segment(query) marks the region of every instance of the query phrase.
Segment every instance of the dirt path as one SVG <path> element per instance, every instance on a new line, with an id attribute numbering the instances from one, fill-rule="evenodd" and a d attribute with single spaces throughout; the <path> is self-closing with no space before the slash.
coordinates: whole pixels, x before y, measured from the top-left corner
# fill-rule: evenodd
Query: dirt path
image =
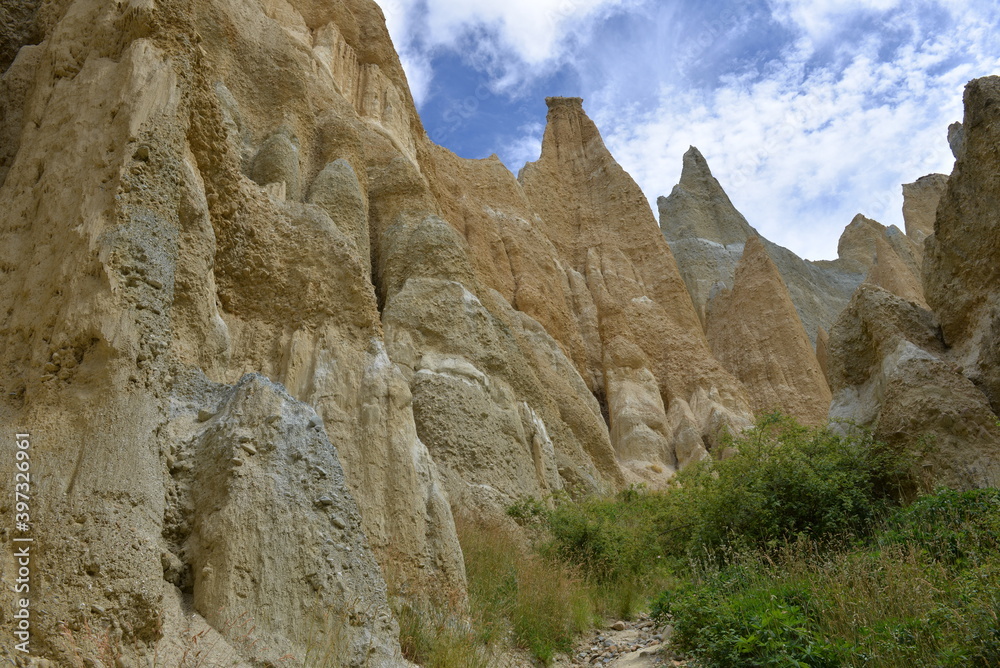
<path id="1" fill-rule="evenodd" d="M 553 664 L 553 668 L 572 668 L 586 666 L 595 666 L 611 668 L 645 668 L 682 666 L 687 664 L 677 659 L 669 647 L 669 636 L 673 629 L 658 627 L 647 615 L 643 615 L 631 622 L 620 621 L 610 622 L 607 628 L 594 630 L 578 644 L 571 656 L 558 657 Z"/>

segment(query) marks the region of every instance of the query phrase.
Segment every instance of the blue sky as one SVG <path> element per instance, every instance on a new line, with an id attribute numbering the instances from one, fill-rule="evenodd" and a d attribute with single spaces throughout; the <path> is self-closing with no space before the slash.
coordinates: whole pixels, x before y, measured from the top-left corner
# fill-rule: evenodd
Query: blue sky
<path id="1" fill-rule="evenodd" d="M 953 162 L 946 139 L 947 125 L 962 118 L 962 90 L 969 78 L 1000 73 L 1000 9 L 993 0 L 760 0 L 707 2 L 678 0 L 380 0 L 429 136 L 464 157 L 479 158 L 496 153 L 515 174 L 525 162 L 537 159 L 545 120 L 545 96 L 580 95 L 616 158 L 641 186 L 652 204 L 678 182 L 684 150 L 697 145 L 738 208 L 764 236 L 810 259 L 833 259 L 840 233 L 856 212 L 902 228 L 900 185 L 932 172 L 950 172 Z"/>

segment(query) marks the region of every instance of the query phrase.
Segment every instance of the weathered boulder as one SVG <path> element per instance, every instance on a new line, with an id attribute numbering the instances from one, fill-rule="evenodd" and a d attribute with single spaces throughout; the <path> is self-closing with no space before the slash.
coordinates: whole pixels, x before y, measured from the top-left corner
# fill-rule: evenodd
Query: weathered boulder
<path id="1" fill-rule="evenodd" d="M 866 283 L 860 287 L 830 334 L 830 383 L 833 394 L 830 419 L 843 419 L 874 428 L 876 437 L 900 448 L 929 448 L 925 461 L 925 473 L 932 482 L 963 488 L 995 484 L 1000 477 L 1000 426 L 984 394 L 950 361 L 934 314 L 879 287 Z"/>

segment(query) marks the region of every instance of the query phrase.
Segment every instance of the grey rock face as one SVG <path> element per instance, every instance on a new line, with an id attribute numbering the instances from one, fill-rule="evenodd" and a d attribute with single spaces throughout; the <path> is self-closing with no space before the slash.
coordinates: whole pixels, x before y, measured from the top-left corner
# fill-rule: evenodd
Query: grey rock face
<path id="1" fill-rule="evenodd" d="M 234 646 L 247 631 L 231 621 L 252 610 L 257 642 L 250 659 L 278 662 L 283 655 L 305 660 L 308 643 L 333 653 L 340 665 L 404 666 L 396 639 L 398 630 L 386 600 L 386 585 L 363 532 L 360 512 L 348 489 L 338 457 L 314 409 L 293 399 L 282 387 L 257 374 L 246 375 L 234 388 L 219 388 L 202 394 L 219 407 L 209 420 L 199 421 L 194 410 L 177 411 L 171 426 L 175 436 L 172 446 L 171 506 L 166 514 L 174 520 L 165 530 L 179 540 L 176 546 L 185 564 L 169 563 L 176 579 L 190 591 L 195 608 Z"/>
<path id="2" fill-rule="evenodd" d="M 758 233 L 735 208 L 698 149 L 693 147 L 685 154 L 681 180 L 668 197 L 659 197 L 660 227 L 676 258 L 679 269 L 702 321 L 714 286 L 720 283 L 732 289 L 735 266 L 742 255 L 746 240 Z M 853 292 L 863 279 L 866 268 L 842 267 L 836 264 L 803 260 L 790 251 L 764 239 L 765 249 L 787 285 L 789 293 L 810 339 L 814 344 L 819 328 L 829 329 Z"/>

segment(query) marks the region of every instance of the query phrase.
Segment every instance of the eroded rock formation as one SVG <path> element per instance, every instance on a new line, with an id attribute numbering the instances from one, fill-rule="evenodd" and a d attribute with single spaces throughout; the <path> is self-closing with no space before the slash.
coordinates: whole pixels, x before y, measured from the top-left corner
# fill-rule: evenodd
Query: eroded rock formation
<path id="1" fill-rule="evenodd" d="M 3 433 L 31 433 L 33 534 L 45 565 L 33 598 L 33 653 L 58 665 L 109 660 L 104 648 L 114 645 L 127 666 L 182 657 L 196 637 L 212 643 L 216 664 L 261 665 L 302 660 L 311 643 L 322 642 L 346 666 L 403 666 L 389 603 L 391 590 L 464 596 L 465 572 L 453 515 L 499 515 L 519 497 L 610 492 L 632 482 L 665 483 L 678 468 L 718 452 L 719 435 L 747 426 L 754 414 L 778 406 L 810 422 L 822 421 L 826 367 L 841 412 L 895 426 L 887 438 L 925 427 L 941 431 L 946 456 L 935 463 L 944 479 L 965 486 L 987 479 L 994 454 L 988 397 L 996 396 L 992 293 L 988 289 L 994 244 L 969 242 L 966 233 L 990 239 L 995 207 L 973 195 L 996 190 L 991 81 L 972 89 L 959 162 L 941 206 L 923 269 L 927 301 L 941 316 L 943 343 L 915 282 L 921 260 L 909 240 L 865 219 L 848 232 L 840 266 L 806 262 L 757 236 L 733 207 L 696 149 L 687 155 L 681 185 L 661 204 L 662 234 L 640 189 L 610 154 L 578 98 L 551 98 L 541 158 L 515 176 L 496 159 L 463 160 L 427 139 L 378 7 L 369 0 L 157 0 L 21 2 L 0 8 L 0 411 Z M 0 623 L 13 608 L 11 529 L 2 533 Z M 936 377 L 957 398 L 926 419 L 910 415 L 934 397 L 913 388 Z M 867 280 L 827 341 L 824 332 L 866 275 Z M 979 454 L 963 451 L 968 433 L 986 441 Z M 13 460 L 4 449 L 0 475 L 11 480 Z M 10 625 L 4 623 L 0 652 L 11 653 Z"/>
<path id="2" fill-rule="evenodd" d="M 951 348 L 951 356 L 988 398 L 995 412 L 1000 409 L 1000 291 L 997 287 L 1000 277 L 1000 158 L 997 151 L 1000 144 L 1000 77 L 993 76 L 970 82 L 965 91 L 965 115 L 961 147 L 946 191 L 939 205 L 933 236 L 926 241 L 923 280 L 927 301 L 939 318 L 945 343 Z"/>
<path id="3" fill-rule="evenodd" d="M 743 254 L 735 270 L 733 289 L 723 288 L 710 300 L 706 317 L 707 334 L 716 358 L 748 387 L 753 388 L 751 399 L 755 415 L 775 411 L 798 417 L 805 424 L 819 425 L 826 421 L 831 399 L 831 394 L 819 361 L 801 323 L 781 276 L 759 237 L 753 236 L 747 240 Z"/>
<path id="4" fill-rule="evenodd" d="M 185 640 L 205 631 L 230 659 L 264 663 L 305 651 L 297 630 L 319 624 L 321 607 L 350 622 L 324 631 L 351 665 L 402 665 L 386 594 L 386 579 L 409 590 L 464 592 L 464 570 L 452 512 L 500 514 L 517 497 L 610 491 L 636 479 L 663 483 L 679 465 L 705 456 L 723 427 L 738 428 L 751 418 L 745 390 L 711 355 L 682 282 L 638 188 L 612 159 L 577 100 L 554 100 L 548 149 L 525 187 L 497 160 L 463 161 L 427 140 L 377 6 L 367 0 L 249 4 L 215 0 L 110 3 L 78 0 L 36 6 L 22 2 L 3 37 L 17 55 L 2 77 L 0 265 L 2 424 L 34 434 L 37 462 L 37 533 L 45 536 L 49 567 L 34 651 L 62 663 L 75 652 L 94 657 L 109 634 L 128 663 L 153 652 L 183 653 Z M 552 178 L 594 204 L 591 189 L 622 203 L 593 210 L 582 233 L 566 229 Z M 253 617 L 260 641 L 244 647 L 233 619 Z"/>
<path id="5" fill-rule="evenodd" d="M 669 248 L 659 231 L 642 191 L 612 157 L 593 122 L 585 115 L 579 98 L 550 98 L 548 120 L 540 159 L 522 168 L 519 179 L 555 248 L 561 265 L 573 273 L 569 284 L 580 293 L 585 284 L 587 293 L 573 299 L 584 334 L 594 337 L 584 347 L 600 354 L 598 369 L 587 369 L 587 376 L 605 379 L 598 391 L 606 397 L 614 447 L 634 471 L 646 475 L 660 467 L 668 473 L 692 458 L 700 458 L 713 446 L 721 427 L 740 428 L 751 417 L 745 389 L 712 357 L 688 293 Z"/>
<path id="6" fill-rule="evenodd" d="M 996 230 L 1000 221 L 1000 158 L 997 154 L 1000 126 L 1000 76 L 971 81 L 965 92 L 965 122 L 948 130 L 957 161 L 949 178 L 930 177 L 919 189 L 926 191 L 908 211 L 917 234 L 925 229 L 929 208 L 935 208 L 933 233 L 926 238 L 922 270 L 922 290 L 927 302 L 898 297 L 913 287 L 909 280 L 911 264 L 892 268 L 882 260 L 893 255 L 879 238 L 877 275 L 860 288 L 830 334 L 829 377 L 834 396 L 831 417 L 843 417 L 875 428 L 877 436 L 901 447 L 929 447 L 927 476 L 936 482 L 962 487 L 996 485 L 1000 477 L 1000 435 L 997 416 L 998 377 L 996 300 L 998 292 Z M 880 288 L 896 282 L 895 296 Z M 932 202 L 943 187 L 944 193 L 936 207 Z"/>
<path id="7" fill-rule="evenodd" d="M 829 416 L 874 428 L 876 437 L 898 447 L 918 447 L 927 450 L 924 473 L 929 481 L 964 488 L 995 484 L 1000 477 L 1000 427 L 987 399 L 950 359 L 934 314 L 873 285 L 863 284 L 858 291 L 830 334 L 830 383 L 834 397 Z"/>
<path id="8" fill-rule="evenodd" d="M 735 269 L 747 240 L 759 235 L 734 207 L 698 149 L 692 147 L 685 155 L 681 179 L 669 196 L 658 199 L 661 229 L 675 256 L 682 275 L 703 322 L 710 295 L 717 282 L 732 289 Z M 767 252 L 781 275 L 809 338 L 814 342 L 820 328 L 829 329 L 857 286 L 864 279 L 867 267 L 805 261 L 783 247 L 761 238 Z"/>

